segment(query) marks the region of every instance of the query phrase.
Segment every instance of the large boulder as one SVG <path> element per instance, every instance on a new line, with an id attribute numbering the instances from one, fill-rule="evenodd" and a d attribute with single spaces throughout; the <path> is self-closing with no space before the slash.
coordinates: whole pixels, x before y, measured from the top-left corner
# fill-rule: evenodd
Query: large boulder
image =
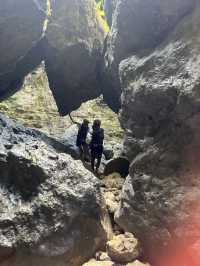
<path id="1" fill-rule="evenodd" d="M 116 264 L 114 262 L 110 261 L 98 261 L 94 259 L 91 259 L 91 260 L 81 266 L 113 266 Z"/>
<path id="2" fill-rule="evenodd" d="M 151 266 L 147 263 L 143 263 L 137 260 L 133 262 L 127 264 L 126 266 Z"/>
<path id="3" fill-rule="evenodd" d="M 125 151 L 131 163 L 130 174 L 125 183 L 122 194 L 121 205 L 115 217 L 116 221 L 125 230 L 136 234 L 150 252 L 151 256 L 157 260 L 164 250 L 164 255 L 157 265 L 196 265 L 195 260 L 199 256 L 198 252 L 192 252 L 193 256 L 187 254 L 198 244 L 200 235 L 199 224 L 200 203 L 199 167 L 200 145 L 199 108 L 200 96 L 199 92 L 200 80 L 200 50 L 199 45 L 200 5 L 197 1 L 195 10 L 189 15 L 170 33 L 165 41 L 160 45 L 159 38 L 154 40 L 157 47 L 149 54 L 143 56 L 139 53 L 121 62 L 120 67 L 120 75 L 123 92 L 122 97 L 122 111 L 120 117 L 123 126 L 127 133 L 127 137 L 125 141 Z M 147 45 L 144 38 L 142 39 L 141 47 Z M 170 256 L 172 261 L 167 260 L 166 256 Z M 148 21 L 150 25 L 146 25 L 147 29 L 153 22 Z M 140 17 L 136 22 L 140 25 Z M 156 253 L 151 250 L 156 250 Z"/>
<path id="4" fill-rule="evenodd" d="M 100 95 L 99 80 L 102 46 L 104 39 L 104 33 L 100 25 L 98 18 L 94 0 L 77 0 L 73 1 L 69 0 L 52 1 L 52 12 L 46 34 L 47 45 L 46 48 L 46 69 L 49 80 L 49 84 L 52 91 L 61 115 L 66 115 L 71 111 L 76 109 L 80 106 L 82 102 L 95 98 Z"/>
<path id="5" fill-rule="evenodd" d="M 65 145 L 66 149 L 68 149 L 67 153 L 71 155 L 74 159 L 80 159 L 80 153 L 79 149 L 76 144 L 77 137 L 78 131 L 78 126 L 77 124 L 73 124 L 66 130 L 63 136 L 59 141 Z"/>
<path id="6" fill-rule="evenodd" d="M 46 15 L 46 0 L 18 0 L 20 1 L 10 0 L 8 1 L 0 0 L 0 30 L 1 34 L 0 45 L 0 99 L 2 99 L 13 93 L 21 87 L 24 76 L 27 74 L 36 66 L 41 62 L 42 58 L 41 50 L 39 49 L 38 44 L 43 32 L 43 26 Z"/>
<path id="7" fill-rule="evenodd" d="M 189 0 L 169 0 L 165 1 L 159 0 L 142 1 L 134 0 L 118 0 L 112 19 L 112 26 L 107 38 L 106 45 L 104 73 L 104 98 L 115 111 L 120 107 L 120 100 L 121 90 L 118 73 L 119 67 L 119 62 L 133 54 L 143 54 L 155 47 L 164 40 L 168 34 L 180 20 L 194 8 L 195 4 L 195 0 L 187 1 Z"/>
<path id="8" fill-rule="evenodd" d="M 140 256 L 141 252 L 138 241 L 134 236 L 133 234 L 129 233 L 124 233 L 126 234 L 121 234 L 114 237 L 109 241 L 108 241 L 106 245 L 107 247 L 107 252 L 110 258 L 114 261 L 118 263 L 123 263 L 123 264 L 131 262 L 135 260 Z"/>
<path id="9" fill-rule="evenodd" d="M 95 176 L 84 168 L 80 161 L 75 161 L 68 155 L 56 152 L 40 134 L 33 130 L 25 128 L 0 115 L 0 225 L 0 260 L 2 266 L 25 266 L 29 265 L 36 266 L 57 266 L 72 265 L 76 266 L 80 265 L 94 254 L 97 249 L 103 248 L 107 238 L 107 234 L 104 225 L 101 221 L 106 221 L 105 211 L 101 207 L 101 198 L 99 184 Z"/>
<path id="10" fill-rule="evenodd" d="M 0 47 L 0 100 L 1 100 L 13 94 L 22 87 L 24 77 L 34 69 L 39 66 L 42 61 L 45 61 L 49 84 L 61 115 L 65 115 L 79 107 L 82 102 L 95 98 L 100 95 L 100 75 L 102 51 L 105 33 L 100 24 L 94 0 L 80 0 L 72 1 L 70 0 L 52 1 L 46 6 L 46 0 L 22 0 L 16 1 L 12 0 L 6 1 L 2 0 L 0 6 L 0 30 L 1 34 Z"/>

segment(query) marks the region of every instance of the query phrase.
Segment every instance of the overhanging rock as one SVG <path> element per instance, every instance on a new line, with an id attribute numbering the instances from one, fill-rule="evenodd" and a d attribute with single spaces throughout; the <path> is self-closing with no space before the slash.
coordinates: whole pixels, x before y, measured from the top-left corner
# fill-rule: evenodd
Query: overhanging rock
<path id="1" fill-rule="evenodd" d="M 85 101 L 95 98 L 101 94 L 99 84 L 102 50 L 104 38 L 104 34 L 103 30 L 100 26 L 94 0 L 78 0 L 72 1 L 70 0 L 52 1 L 52 14 L 49 23 L 46 35 L 47 44 L 45 57 L 47 76 L 48 74 L 49 83 L 61 115 L 66 115 L 71 111 L 76 109 Z"/>
<path id="2" fill-rule="evenodd" d="M 100 75 L 102 51 L 105 34 L 100 24 L 94 0 L 82 0 L 70 1 L 72 0 L 51 1 L 51 13 L 49 10 L 47 28 L 44 34 L 44 25 L 47 17 L 46 4 L 46 0 L 35 0 L 3 1 L 0 5 L 0 13 L 1 17 L 0 24 L 1 37 L 0 44 L 0 101 L 13 94 L 22 87 L 23 78 L 35 68 L 44 60 L 49 81 L 49 84 L 61 115 L 65 115 L 76 109 L 85 101 L 95 98 L 101 94 L 100 87 Z"/>
<path id="3" fill-rule="evenodd" d="M 116 7 L 112 17 L 112 25 L 106 41 L 105 50 L 104 76 L 103 74 L 104 81 L 103 92 L 105 100 L 113 110 L 117 111 L 120 107 L 120 97 L 122 92 L 121 89 L 119 75 L 119 65 L 121 61 L 134 54 L 141 56 L 147 54 L 165 39 L 170 32 L 184 16 L 190 13 L 195 6 L 195 0 L 187 1 L 189 0 L 176 0 L 178 1 L 170 0 L 166 1 L 160 0 L 141 1 L 135 0 L 117 0 Z"/>
<path id="4" fill-rule="evenodd" d="M 46 0 L 23 0 L 15 1 L 16 0 L 5 1 L 1 0 L 0 3 L 0 30 L 1 34 L 0 43 L 0 99 L 3 99 L 14 93 L 16 90 L 20 89 L 25 75 L 32 71 L 35 67 L 39 65 L 42 59 L 41 52 L 37 45 L 42 35 L 44 22 L 46 15 Z"/>

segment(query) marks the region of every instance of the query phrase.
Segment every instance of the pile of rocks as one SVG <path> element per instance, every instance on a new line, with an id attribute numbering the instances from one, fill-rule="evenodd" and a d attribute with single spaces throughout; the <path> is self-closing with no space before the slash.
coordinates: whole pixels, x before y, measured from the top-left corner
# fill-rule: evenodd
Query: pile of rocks
<path id="1" fill-rule="evenodd" d="M 126 234 L 121 234 L 113 237 L 113 239 L 107 242 L 106 248 L 106 252 L 97 252 L 95 258 L 94 258 L 82 265 L 85 266 L 149 266 L 149 264 L 147 264 L 143 263 L 138 260 L 141 256 L 142 252 L 140 245 L 138 241 L 134 236 L 133 234 L 129 233 L 124 233 Z"/>
<path id="2" fill-rule="evenodd" d="M 110 175 L 103 178 L 102 183 L 101 191 L 105 200 L 109 213 L 113 216 L 119 206 L 120 198 L 122 187 L 125 181 L 126 180 L 119 175 L 121 174 L 115 173 L 114 173 Z"/>

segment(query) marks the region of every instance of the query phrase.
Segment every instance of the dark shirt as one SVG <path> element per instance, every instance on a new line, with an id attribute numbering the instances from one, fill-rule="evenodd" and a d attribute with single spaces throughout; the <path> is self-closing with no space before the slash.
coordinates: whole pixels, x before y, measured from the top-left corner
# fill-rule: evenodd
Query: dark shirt
<path id="1" fill-rule="evenodd" d="M 91 146 L 101 146 L 103 145 L 104 135 L 104 130 L 101 128 L 97 128 L 99 129 L 93 129 L 91 142 Z"/>
<path id="2" fill-rule="evenodd" d="M 78 147 L 79 146 L 82 145 L 86 143 L 86 140 L 89 129 L 89 127 L 82 124 L 79 129 L 78 132 L 77 139 L 76 143 Z"/>

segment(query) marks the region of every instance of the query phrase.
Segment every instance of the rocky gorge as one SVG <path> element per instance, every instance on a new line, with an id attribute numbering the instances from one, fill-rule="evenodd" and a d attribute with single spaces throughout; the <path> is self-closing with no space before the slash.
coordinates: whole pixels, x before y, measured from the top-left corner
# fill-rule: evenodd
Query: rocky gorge
<path id="1" fill-rule="evenodd" d="M 7 266 L 30 265 L 34 266 L 95 265 L 145 265 L 147 260 L 153 266 L 199 266 L 199 208 L 200 191 L 199 178 L 199 111 L 199 89 L 200 71 L 199 44 L 200 4 L 199 0 L 156 0 L 148 1 L 126 0 L 104 0 L 105 13 L 110 29 L 107 34 L 101 23 L 95 1 L 91 0 L 49 0 L 12 0 L 6 1 L 0 0 L 0 87 L 1 111 L 15 119 L 20 118 L 27 125 L 37 129 L 39 119 L 33 120 L 38 113 L 46 113 L 47 117 L 39 122 L 43 132 L 23 126 L 1 115 L 0 120 L 0 198 L 1 202 L 0 229 L 0 265 Z M 112 148 L 119 144 L 124 133 L 123 147 L 118 150 L 118 157 L 130 164 L 128 174 L 123 177 L 116 173 L 109 173 L 100 180 L 78 160 L 58 141 L 58 137 L 63 128 L 69 126 L 67 120 L 51 120 L 50 110 L 62 116 L 75 112 L 81 112 L 80 106 L 91 99 L 96 102 L 88 116 L 94 115 L 98 101 L 104 101 L 107 106 L 100 104 L 102 116 L 107 117 L 108 129 L 114 125 L 115 130 L 110 131 L 107 142 L 116 137 Z M 48 106 L 34 113 L 31 100 L 16 112 L 17 93 L 31 83 L 27 95 L 39 87 L 32 82 L 34 73 L 42 79 L 43 94 L 46 101 L 38 106 Z M 121 130 L 114 114 L 105 110 L 109 106 L 119 117 Z M 24 93 L 17 97 L 23 102 L 27 99 Z M 28 111 L 32 117 L 25 115 L 27 106 L 31 105 Z M 115 160 L 113 164 L 114 169 L 120 161 Z M 50 133 L 51 123 L 59 132 L 53 129 Z M 101 94 L 103 99 L 95 101 Z M 48 129 L 45 121 L 49 122 Z"/>

